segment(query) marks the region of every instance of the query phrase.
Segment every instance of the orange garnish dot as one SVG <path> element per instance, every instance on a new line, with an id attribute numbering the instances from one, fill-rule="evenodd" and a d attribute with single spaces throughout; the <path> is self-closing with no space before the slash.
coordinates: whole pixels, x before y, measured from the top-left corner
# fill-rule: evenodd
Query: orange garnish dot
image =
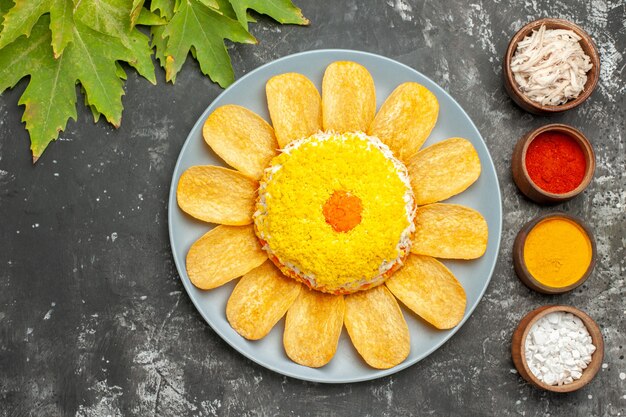
<path id="1" fill-rule="evenodd" d="M 343 190 L 336 190 L 326 202 L 323 207 L 323 214 L 327 223 L 337 232 L 348 232 L 360 224 L 362 218 L 361 215 L 363 208 L 362 203 L 360 198 L 349 193 Z"/>

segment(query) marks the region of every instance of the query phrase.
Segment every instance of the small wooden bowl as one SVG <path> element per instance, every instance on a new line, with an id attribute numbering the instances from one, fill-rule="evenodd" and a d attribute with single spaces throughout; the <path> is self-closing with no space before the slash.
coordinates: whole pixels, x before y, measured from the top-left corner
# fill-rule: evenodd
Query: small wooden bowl
<path id="1" fill-rule="evenodd" d="M 530 199 L 541 204 L 554 204 L 564 202 L 573 198 L 582 192 L 590 183 L 593 177 L 596 165 L 594 152 L 591 144 L 584 134 L 577 129 L 568 125 L 562 124 L 549 124 L 530 131 L 519 139 L 514 149 L 512 157 L 512 170 L 513 178 L 520 191 Z M 584 154 L 586 163 L 586 170 L 582 182 L 573 190 L 569 192 L 561 194 L 557 194 L 546 191 L 537 186 L 530 177 L 525 163 L 527 151 L 530 144 L 538 135 L 545 132 L 558 132 L 566 134 L 575 140 L 580 146 Z"/>
<path id="2" fill-rule="evenodd" d="M 547 115 L 562 112 L 577 107 L 586 100 L 592 93 L 598 84 L 600 72 L 600 60 L 597 48 L 591 37 L 585 31 L 575 24 L 563 19 L 544 18 L 529 23 L 523 27 L 514 35 L 510 41 L 503 60 L 503 70 L 504 82 L 506 90 L 515 103 L 523 109 L 531 113 L 541 115 Z M 517 44 L 533 31 L 539 29 L 541 25 L 545 25 L 547 29 L 564 29 L 573 31 L 582 38 L 579 42 L 584 52 L 591 59 L 592 67 L 587 74 L 587 80 L 585 84 L 583 92 L 576 98 L 558 106 L 546 106 L 531 100 L 523 94 L 514 78 L 512 71 L 510 67 L 512 58 L 517 48 Z"/>
<path id="3" fill-rule="evenodd" d="M 514 242 L 513 249 L 513 254 L 514 268 L 519 279 L 528 287 L 538 292 L 545 294 L 560 294 L 571 291 L 584 283 L 592 273 L 597 259 L 597 251 L 595 239 L 591 230 L 580 218 L 561 212 L 553 212 L 535 218 L 524 225 L 518 233 Z M 552 287 L 544 285 L 533 277 L 529 271 L 524 260 L 524 247 L 528 235 L 533 228 L 542 221 L 551 218 L 563 218 L 574 222 L 582 228 L 589 238 L 591 245 L 592 254 L 590 263 L 586 271 L 579 280 L 566 287 Z"/>
<path id="4" fill-rule="evenodd" d="M 595 377 L 601 366 L 604 355 L 604 343 L 602 334 L 600 329 L 596 322 L 588 315 L 579 309 L 570 306 L 558 305 L 552 306 L 543 306 L 536 309 L 527 314 L 520 322 L 512 337 L 512 345 L 511 349 L 513 362 L 520 375 L 527 381 L 537 387 L 548 391 L 562 393 L 575 391 L 585 386 Z M 525 345 L 528 334 L 533 325 L 541 318 L 550 313 L 560 311 L 574 314 L 582 320 L 588 331 L 597 350 L 592 354 L 591 361 L 583 372 L 581 378 L 570 384 L 558 386 L 554 385 L 548 385 L 539 380 L 532 372 L 529 367 L 525 355 Z"/>

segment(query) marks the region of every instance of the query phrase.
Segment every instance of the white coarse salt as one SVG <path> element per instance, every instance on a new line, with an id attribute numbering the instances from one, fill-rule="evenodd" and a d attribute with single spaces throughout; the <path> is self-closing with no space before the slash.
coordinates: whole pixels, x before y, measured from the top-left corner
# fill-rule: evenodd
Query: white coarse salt
<path id="1" fill-rule="evenodd" d="M 573 314 L 565 312 L 554 312 L 548 314 L 537 321 L 531 328 L 526 338 L 525 345 L 525 355 L 527 363 L 532 373 L 540 380 L 549 385 L 564 385 L 569 384 L 581 378 L 583 372 L 591 361 L 591 356 L 596 349 L 592 342 L 591 336 L 581 319 Z"/>

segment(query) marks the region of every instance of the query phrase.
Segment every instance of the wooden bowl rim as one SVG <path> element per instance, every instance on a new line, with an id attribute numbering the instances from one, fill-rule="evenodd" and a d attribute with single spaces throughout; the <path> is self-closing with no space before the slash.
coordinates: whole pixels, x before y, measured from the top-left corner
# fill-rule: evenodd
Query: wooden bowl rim
<path id="1" fill-rule="evenodd" d="M 561 211 L 556 211 L 538 216 L 526 223 L 519 231 L 516 240 L 519 240 L 514 256 L 519 257 L 519 266 L 522 268 L 520 272 L 524 274 L 524 278 L 532 284 L 530 286 L 519 276 L 523 283 L 532 289 L 537 290 L 533 286 L 537 287 L 543 294 L 562 294 L 570 291 L 582 285 L 591 275 L 597 260 L 597 248 L 595 238 L 591 229 L 581 218 Z M 577 224 L 586 233 L 591 245 L 591 260 L 587 269 L 580 279 L 573 283 L 565 287 L 550 287 L 540 282 L 529 272 L 524 259 L 524 248 L 526 240 L 530 231 L 540 223 L 551 218 L 563 218 L 571 221 Z"/>
<path id="2" fill-rule="evenodd" d="M 589 98 L 597 86 L 599 81 L 600 71 L 600 61 L 598 49 L 590 35 L 578 25 L 568 20 L 557 18 L 543 18 L 529 22 L 515 33 L 509 42 L 504 59 L 504 74 L 511 86 L 512 92 L 523 102 L 528 106 L 540 112 L 547 113 L 559 113 L 577 107 Z M 588 49 L 590 59 L 595 70 L 590 70 L 588 74 L 592 72 L 593 77 L 588 77 L 584 90 L 578 97 L 563 104 L 555 106 L 542 105 L 526 97 L 520 89 L 513 76 L 510 64 L 518 43 L 533 30 L 544 24 L 550 29 L 555 28 L 572 30 L 581 37 L 581 40 L 583 49 Z"/>
<path id="3" fill-rule="evenodd" d="M 593 147 L 588 139 L 581 131 L 574 127 L 566 124 L 558 123 L 552 123 L 534 129 L 524 135 L 520 139 L 523 144 L 522 150 L 520 156 L 521 160 L 520 165 L 524 178 L 536 192 L 552 200 L 559 201 L 569 200 L 584 191 L 592 181 L 595 171 L 595 154 Z M 527 151 L 529 146 L 539 134 L 551 131 L 565 133 L 577 142 L 584 153 L 586 162 L 585 174 L 580 184 L 574 189 L 566 193 L 559 194 L 550 192 L 542 189 L 532 180 L 529 174 L 525 163 Z"/>
<path id="4" fill-rule="evenodd" d="M 604 356 L 604 342 L 601 330 L 598 324 L 585 312 L 573 306 L 561 305 L 547 305 L 536 308 L 523 317 L 520 324 L 528 317 L 532 315 L 532 317 L 524 327 L 519 341 L 520 345 L 520 359 L 523 367 L 531 382 L 536 386 L 545 390 L 553 392 L 564 393 L 575 391 L 588 384 L 595 376 L 599 369 Z M 586 369 L 584 369 L 581 378 L 570 384 L 558 386 L 559 385 L 548 385 L 538 379 L 529 368 L 525 354 L 525 343 L 529 332 L 533 325 L 540 319 L 548 314 L 558 311 L 569 312 L 580 318 L 583 322 L 589 333 L 592 338 L 592 342 L 596 347 L 596 351 L 592 354 L 592 358 Z M 519 326 L 516 332 L 520 331 Z"/>

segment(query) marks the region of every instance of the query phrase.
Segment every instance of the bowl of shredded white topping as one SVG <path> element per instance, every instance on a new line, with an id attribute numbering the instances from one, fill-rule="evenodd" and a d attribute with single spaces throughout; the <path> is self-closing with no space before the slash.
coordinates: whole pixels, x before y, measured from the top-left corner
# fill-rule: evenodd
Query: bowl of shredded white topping
<path id="1" fill-rule="evenodd" d="M 511 39 L 503 61 L 503 71 L 506 90 L 514 101 L 525 110 L 537 114 L 549 114 L 565 111 L 578 106 L 589 97 L 597 85 L 599 78 L 600 63 L 598 51 L 592 39 L 583 29 L 571 22 L 560 19 L 545 18 L 531 22 L 520 29 Z"/>

